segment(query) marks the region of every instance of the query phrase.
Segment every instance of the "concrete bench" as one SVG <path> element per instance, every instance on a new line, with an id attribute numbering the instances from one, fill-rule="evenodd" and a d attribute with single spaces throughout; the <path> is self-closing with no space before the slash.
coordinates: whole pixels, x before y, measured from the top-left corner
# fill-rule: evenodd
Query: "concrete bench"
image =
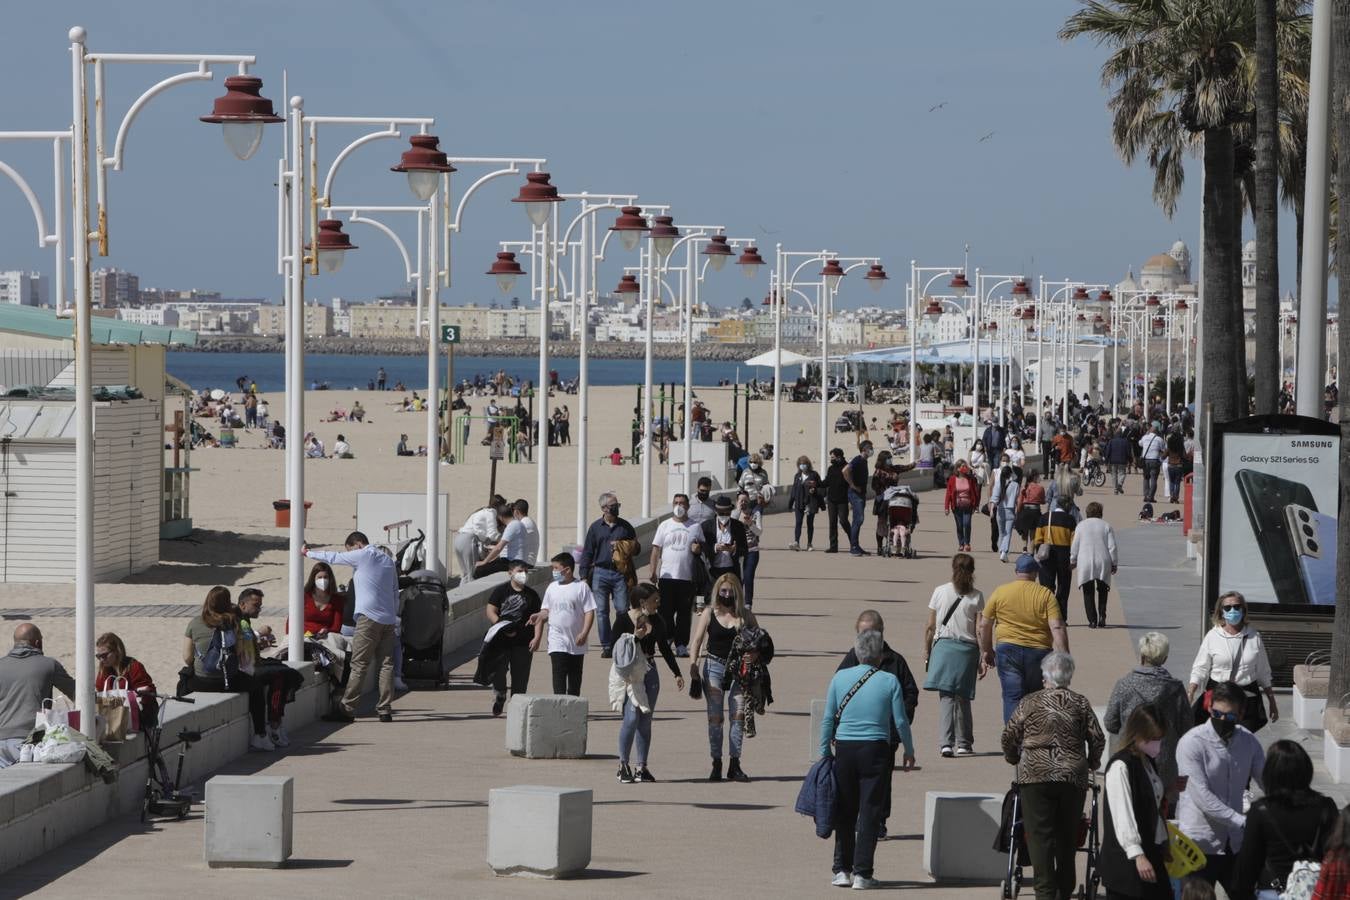
<path id="1" fill-rule="evenodd" d="M 583 758 L 586 752 L 588 701 L 583 698 L 561 695 L 530 695 L 518 694 L 511 698 L 507 708 L 506 749 L 514 755 L 530 758 Z"/>
<path id="2" fill-rule="evenodd" d="M 280 776 L 216 776 L 207 781 L 205 801 L 204 858 L 209 867 L 236 867 L 277 868 L 283 866 L 292 853 L 293 799 L 293 779 Z"/>
<path id="3" fill-rule="evenodd" d="M 1329 667 L 1325 665 L 1295 665 L 1293 672 L 1293 718 L 1299 729 L 1318 730 L 1322 728 L 1322 721 L 1325 710 L 1329 684 Z"/>
<path id="4" fill-rule="evenodd" d="M 589 789 L 526 785 L 492 789 L 489 793 L 489 827 L 487 862 L 496 875 L 521 875 L 551 878 L 561 878 L 584 871 L 591 861 L 593 792 Z"/>
<path id="5" fill-rule="evenodd" d="M 924 831 L 924 867 L 926 872 L 939 883 L 963 883 L 998 884 L 1006 874 L 1006 856 L 992 849 L 994 841 L 1000 829 L 1003 797 L 995 794 L 930 791 L 925 794 Z"/>
<path id="6" fill-rule="evenodd" d="M 1322 722 L 1324 729 L 1324 764 L 1334 783 L 1350 783 L 1350 716 L 1338 706 L 1328 706 L 1325 711 Z"/>

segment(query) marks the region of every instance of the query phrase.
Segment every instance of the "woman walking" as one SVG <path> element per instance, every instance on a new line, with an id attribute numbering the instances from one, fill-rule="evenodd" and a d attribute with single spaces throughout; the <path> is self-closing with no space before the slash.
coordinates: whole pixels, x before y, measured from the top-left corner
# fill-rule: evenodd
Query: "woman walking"
<path id="1" fill-rule="evenodd" d="M 980 501 L 980 484 L 966 461 L 962 459 L 955 462 L 955 474 L 948 479 L 943 510 L 954 518 L 959 551 L 971 551 L 970 542 L 971 524 L 974 512 L 978 508 Z"/>
<path id="2" fill-rule="evenodd" d="M 1075 669 L 1071 655 L 1056 651 L 1043 658 L 1042 669 L 1045 687 L 1023 697 L 1004 729 L 1002 743 L 1005 759 L 1016 767 L 1016 784 L 1021 800 L 1027 844 L 1033 867 L 1037 900 L 1068 900 L 1076 882 L 1077 831 L 1082 814 L 1089 773 L 1098 769 L 1106 742 L 1088 698 L 1068 689 Z"/>
<path id="3" fill-rule="evenodd" d="M 816 513 L 825 507 L 823 477 L 814 469 L 809 456 L 803 455 L 797 458 L 797 470 L 789 494 L 789 508 L 794 514 L 794 538 L 788 549 L 796 551 L 801 549 L 802 525 L 805 520 L 807 538 L 806 545 L 807 552 L 813 550 L 814 520 Z"/>
<path id="4" fill-rule="evenodd" d="M 915 751 L 899 682 L 893 674 L 880 669 L 884 642 L 881 632 L 868 629 L 857 634 L 854 651 L 860 665 L 838 670 L 830 682 L 821 727 L 819 749 L 821 756 L 835 755 L 836 807 L 832 885 L 862 890 L 880 886 L 873 877 L 875 848 L 883 818 L 892 766 L 891 739 L 893 731 L 899 734 L 903 747 L 902 770 L 909 771 L 915 763 Z"/>
<path id="5" fill-rule="evenodd" d="M 1174 800 L 1179 791 L 1177 784 L 1178 771 L 1176 755 L 1179 740 L 1194 724 L 1184 685 L 1165 668 L 1170 648 L 1168 640 L 1161 632 L 1149 631 L 1138 642 L 1139 665 L 1116 682 L 1110 695 L 1103 723 L 1108 733 L 1119 734 L 1134 710 L 1140 706 L 1149 705 L 1163 730 L 1161 750 L 1155 761 L 1166 791 Z"/>
<path id="6" fill-rule="evenodd" d="M 1172 888 L 1165 869 L 1165 859 L 1168 855 L 1168 834 L 1162 810 L 1165 786 L 1155 765 L 1162 746 L 1163 728 L 1153 707 L 1145 705 L 1136 708 L 1129 717 L 1122 736 L 1122 749 L 1111 757 L 1105 774 L 1106 806 L 1099 863 L 1107 899 L 1140 898 L 1144 900 L 1173 900 Z"/>
<path id="7" fill-rule="evenodd" d="M 1259 698 L 1263 691 L 1266 696 L 1269 708 L 1269 721 L 1278 721 L 1279 712 L 1272 686 L 1272 671 L 1260 633 L 1246 622 L 1247 609 L 1245 599 L 1241 593 L 1230 590 L 1221 596 L 1215 606 L 1211 619 L 1213 626 L 1203 639 L 1193 664 L 1188 687 L 1188 698 L 1194 703 L 1197 693 L 1210 691 L 1217 683 L 1234 682 L 1247 696 L 1239 722 L 1250 731 L 1255 732 L 1266 725 L 1267 719 Z M 1209 716 L 1207 709 L 1196 709 L 1197 724 Z"/>
<path id="8" fill-rule="evenodd" d="M 1105 627 L 1107 603 L 1111 578 L 1117 571 L 1118 557 L 1115 537 L 1112 527 L 1102 518 L 1103 510 L 1101 503 L 1094 501 L 1087 504 L 1084 521 L 1075 527 L 1070 548 L 1070 566 L 1076 569 L 1077 583 L 1082 591 L 1086 615 L 1089 628 Z"/>
<path id="9" fill-rule="evenodd" d="M 732 681 L 728 689 L 723 687 L 727 671 L 727 662 L 735 637 L 743 627 L 757 625 L 754 616 L 746 607 L 739 579 L 730 573 L 719 576 L 711 591 L 713 602 L 700 614 L 692 641 L 691 692 L 696 700 L 700 690 L 706 699 L 709 741 L 712 765 L 709 781 L 722 781 L 722 749 L 725 717 L 731 719 L 728 747 L 730 755 L 726 775 L 729 780 L 749 781 L 740 764 L 743 741 L 743 719 L 739 683 Z M 701 675 L 698 666 L 701 658 L 703 662 Z"/>
<path id="10" fill-rule="evenodd" d="M 973 755 L 973 728 L 971 702 L 974 698 L 977 678 L 983 679 L 988 670 L 977 645 L 985 598 L 974 586 L 975 561 L 968 553 L 957 553 L 952 558 L 952 580 L 935 590 L 930 601 L 925 637 L 927 675 L 923 689 L 938 691 L 940 699 L 940 755 L 944 757 Z"/>
<path id="11" fill-rule="evenodd" d="M 1031 552 L 1031 539 L 1039 525 L 1046 501 L 1046 492 L 1041 480 L 1041 473 L 1033 468 L 1027 475 L 1025 484 L 1019 494 L 1014 514 L 1015 530 L 1023 540 L 1024 544 L 1022 552 L 1026 553 Z"/>
<path id="12" fill-rule="evenodd" d="M 1014 515 L 1018 498 L 1020 494 L 1020 485 L 1013 467 L 1005 463 L 999 471 L 994 481 L 990 496 L 989 505 L 991 516 L 996 524 L 998 535 L 998 551 L 1002 562 L 1007 562 L 1010 545 Z"/>
<path id="13" fill-rule="evenodd" d="M 1036 545 L 1045 545 L 1045 559 L 1041 561 L 1039 579 L 1042 585 L 1055 593 L 1065 624 L 1069 621 L 1067 603 L 1070 587 L 1071 564 L 1070 556 L 1076 521 L 1070 510 L 1073 501 L 1067 496 L 1062 496 L 1050 503 L 1036 532 L 1035 541 Z"/>
<path id="14" fill-rule="evenodd" d="M 660 687 L 660 680 L 654 656 L 658 650 L 675 677 L 677 690 L 684 690 L 684 680 L 669 640 L 660 610 L 660 597 L 656 588 L 647 583 L 636 585 L 630 596 L 630 611 L 617 617 L 612 634 L 616 641 L 621 634 L 632 633 L 639 649 L 646 656 L 648 667 L 643 681 L 648 707 L 645 712 L 625 693 L 618 745 L 620 764 L 617 776 L 621 783 L 656 782 L 648 767 L 653 714 Z M 630 768 L 629 762 L 635 740 L 637 747 L 636 767 Z"/>
<path id="15" fill-rule="evenodd" d="M 755 575 L 760 560 L 760 540 L 762 535 L 761 512 L 759 507 L 755 505 L 749 496 L 742 492 L 738 497 L 738 513 L 745 530 L 746 542 L 746 554 L 742 566 L 742 585 L 745 598 L 745 605 L 748 610 L 753 606 Z"/>
<path id="16" fill-rule="evenodd" d="M 888 488 L 896 486 L 899 482 L 901 470 L 892 465 L 892 454 L 887 450 L 882 450 L 878 454 L 871 480 L 873 495 L 873 517 L 875 521 L 875 537 L 878 556 L 882 555 L 884 545 L 889 533 L 889 521 L 885 509 L 884 493 Z"/>

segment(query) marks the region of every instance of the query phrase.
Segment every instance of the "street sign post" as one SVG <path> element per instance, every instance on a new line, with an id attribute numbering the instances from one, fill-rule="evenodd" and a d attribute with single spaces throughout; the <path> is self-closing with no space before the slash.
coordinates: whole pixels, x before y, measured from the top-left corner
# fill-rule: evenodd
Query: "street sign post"
<path id="1" fill-rule="evenodd" d="M 441 325 L 441 342 L 445 344 L 457 344 L 461 342 L 461 330 L 459 325 Z"/>

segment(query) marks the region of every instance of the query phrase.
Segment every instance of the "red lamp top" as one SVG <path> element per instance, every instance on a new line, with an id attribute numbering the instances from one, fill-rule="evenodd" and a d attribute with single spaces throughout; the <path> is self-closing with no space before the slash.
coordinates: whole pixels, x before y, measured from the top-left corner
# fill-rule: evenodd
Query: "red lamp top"
<path id="1" fill-rule="evenodd" d="M 969 289 L 970 285 L 964 273 L 965 272 L 956 272 L 949 283 L 949 288 L 953 290 L 963 291 Z"/>
<path id="2" fill-rule="evenodd" d="M 888 280 L 889 276 L 885 273 L 883 265 L 879 264 L 871 264 L 868 271 L 864 276 L 864 280 L 869 281 L 881 281 Z"/>
<path id="3" fill-rule="evenodd" d="M 740 255 L 737 261 L 737 265 L 751 265 L 756 266 L 766 264 L 756 246 L 751 245 L 746 247 Z"/>
<path id="4" fill-rule="evenodd" d="M 942 315 L 943 309 L 941 304 L 936 300 L 930 300 L 924 310 L 925 315 L 932 317 L 938 317 Z"/>
<path id="5" fill-rule="evenodd" d="M 641 207 L 635 206 L 625 206 L 621 208 L 620 215 L 616 218 L 615 223 L 609 230 L 614 231 L 646 231 L 650 230 L 646 220 L 643 216 Z"/>
<path id="6" fill-rule="evenodd" d="M 499 276 L 503 275 L 518 276 L 526 274 L 517 260 L 514 252 L 496 252 L 496 259 L 485 274 Z"/>
<path id="7" fill-rule="evenodd" d="M 1012 296 L 1016 299 L 1027 299 L 1031 297 L 1031 291 L 1028 282 L 1024 279 L 1020 279 L 1014 282 L 1012 289 Z"/>
<path id="8" fill-rule="evenodd" d="M 710 237 L 707 245 L 702 252 L 704 255 L 728 257 L 733 255 L 733 251 L 728 242 L 728 238 L 724 235 L 718 234 Z"/>
<path id="9" fill-rule="evenodd" d="M 838 259 L 830 259 L 826 261 L 820 275 L 827 277 L 843 277 L 845 272 Z"/>
<path id="10" fill-rule="evenodd" d="M 284 120 L 275 114 L 272 102 L 260 95 L 263 80 L 253 75 L 232 75 L 223 80 L 227 92 L 214 101 L 211 115 L 199 117 L 202 122 L 219 124 L 236 123 L 255 123 L 262 124 L 279 123 Z"/>
<path id="11" fill-rule="evenodd" d="M 350 236 L 343 232 L 341 220 L 325 219 L 319 221 L 316 241 L 318 251 L 342 251 L 358 249 L 351 241 Z"/>
<path id="12" fill-rule="evenodd" d="M 1145 306 L 1150 307 L 1155 307 L 1159 306 L 1161 302 L 1159 297 L 1156 295 L 1150 295 L 1145 302 Z"/>
<path id="13" fill-rule="evenodd" d="M 1034 304 L 1022 307 L 1019 314 L 1020 319 L 1025 321 L 1034 319 L 1036 315 Z"/>
<path id="14" fill-rule="evenodd" d="M 1087 302 L 1090 298 L 1088 291 L 1083 287 L 1080 286 L 1074 289 L 1072 296 L 1072 300 L 1075 302 Z"/>
<path id="15" fill-rule="evenodd" d="M 1108 288 L 1104 288 L 1099 291 L 1097 299 L 1098 303 L 1107 304 L 1111 303 L 1115 300 L 1112 293 Z"/>
<path id="16" fill-rule="evenodd" d="M 424 134 L 415 134 L 410 137 L 410 148 L 401 154 L 401 159 L 398 165 L 391 167 L 392 172 L 422 171 L 448 173 L 457 171 L 449 162 L 446 154 L 438 148 L 439 140 L 437 136 Z"/>
<path id="17" fill-rule="evenodd" d="M 559 196 L 557 187 L 550 183 L 551 174 L 544 172 L 529 172 L 527 176 L 527 182 L 521 188 L 517 196 L 511 202 L 527 203 L 548 202 L 561 202 L 563 198 Z"/>
<path id="18" fill-rule="evenodd" d="M 635 275 L 629 274 L 624 274 L 614 292 L 622 295 L 627 294 L 635 294 L 640 293 L 640 286 Z"/>
<path id="19" fill-rule="evenodd" d="M 658 215 L 653 217 L 649 235 L 653 238 L 678 238 L 680 234 L 679 228 L 673 225 L 673 217 L 668 215 Z"/>

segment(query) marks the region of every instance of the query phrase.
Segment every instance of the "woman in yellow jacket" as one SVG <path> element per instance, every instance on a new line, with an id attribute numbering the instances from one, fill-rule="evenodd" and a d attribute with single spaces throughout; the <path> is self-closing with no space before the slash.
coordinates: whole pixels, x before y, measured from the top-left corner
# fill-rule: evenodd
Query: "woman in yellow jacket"
<path id="1" fill-rule="evenodd" d="M 1039 581 L 1045 587 L 1055 593 L 1064 621 L 1067 626 L 1071 571 L 1071 548 L 1076 521 L 1072 511 L 1073 502 L 1071 496 L 1059 496 L 1047 508 L 1035 533 L 1036 557 L 1040 565 Z"/>

